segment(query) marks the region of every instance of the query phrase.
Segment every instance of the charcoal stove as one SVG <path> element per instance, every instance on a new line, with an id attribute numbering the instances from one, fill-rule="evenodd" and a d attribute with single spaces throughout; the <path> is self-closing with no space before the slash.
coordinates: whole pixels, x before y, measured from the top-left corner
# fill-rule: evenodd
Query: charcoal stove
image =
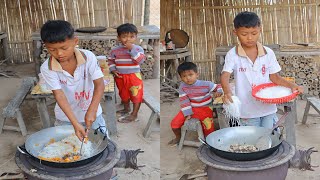
<path id="1" fill-rule="evenodd" d="M 283 141 L 279 148 L 274 153 L 269 156 L 262 159 L 250 161 L 237 161 L 225 159 L 216 155 L 216 154 L 209 149 L 206 145 L 202 145 L 197 151 L 197 155 L 200 160 L 207 165 L 207 174 L 209 180 L 247 180 L 285 180 L 288 171 L 290 159 L 294 156 L 295 152 L 295 148 L 291 145 L 285 141 Z"/>
<path id="2" fill-rule="evenodd" d="M 112 174 L 113 169 L 120 160 L 121 152 L 116 145 L 109 139 L 107 148 L 96 158 L 92 161 L 84 165 L 78 167 L 66 168 L 60 168 L 47 166 L 40 163 L 27 155 L 23 154 L 17 150 L 16 154 L 15 159 L 17 165 L 21 169 L 28 180 L 41 179 L 66 179 L 70 180 L 81 179 L 97 180 L 104 179 L 102 180 L 110 179 Z"/>

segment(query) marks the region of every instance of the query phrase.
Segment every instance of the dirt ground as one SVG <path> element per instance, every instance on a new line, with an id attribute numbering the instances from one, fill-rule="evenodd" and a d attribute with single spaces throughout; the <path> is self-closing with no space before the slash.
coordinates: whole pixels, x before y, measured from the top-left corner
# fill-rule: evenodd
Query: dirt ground
<path id="1" fill-rule="evenodd" d="M 167 146 L 167 142 L 173 138 L 174 136 L 170 128 L 170 121 L 176 114 L 180 109 L 179 105 L 179 101 L 177 98 L 176 101 L 172 103 L 165 103 L 161 104 L 161 123 L 160 148 L 161 158 L 160 162 L 161 170 L 161 179 L 166 180 L 173 180 L 178 179 L 184 174 L 198 174 L 204 172 L 205 165 L 197 158 L 196 153 L 196 148 L 192 147 L 184 146 L 181 152 L 175 147 L 171 147 Z M 312 165 L 320 165 L 320 122 L 320 118 L 308 117 L 307 125 L 302 125 L 301 122 L 305 106 L 306 101 L 299 100 L 297 104 L 298 116 L 299 123 L 295 126 L 296 130 L 297 148 L 300 149 L 307 149 L 311 147 L 315 147 L 319 152 L 316 152 L 311 155 L 311 159 Z M 298 169 L 289 169 L 288 174 L 286 180 L 316 180 L 320 179 L 320 167 L 314 167 L 315 171 L 302 171 Z M 192 139 L 196 139 L 196 133 L 189 133 L 186 138 Z M 311 107 L 310 112 L 312 113 L 316 113 Z M 198 180 L 203 179 L 208 179 L 206 178 L 198 178 Z"/>
<path id="2" fill-rule="evenodd" d="M 111 137 L 121 149 L 140 149 L 144 151 L 144 153 L 138 155 L 138 165 L 146 165 L 139 170 L 125 169 L 116 169 L 120 179 L 160 179 L 160 132 L 152 132 L 150 137 L 146 139 L 141 135 L 146 125 L 151 112 L 151 110 L 144 104 L 140 108 L 139 117 L 140 121 L 128 124 L 117 123 L 118 131 L 118 137 Z M 0 136 L 0 175 L 5 172 L 20 172 L 14 161 L 14 155 L 16 151 L 16 146 L 23 144 L 26 138 L 21 135 L 21 133 L 10 131 L 4 131 Z M 6 106 L 10 100 L 15 94 L 20 85 L 21 79 L 26 76 L 35 76 L 34 68 L 35 64 L 24 64 L 26 65 L 10 66 L 6 67 L 6 70 L 11 70 L 16 72 L 17 77 L 11 78 L 0 77 L 0 108 L 2 113 L 2 108 Z M 42 125 L 40 121 L 35 102 L 31 97 L 27 96 L 27 100 L 22 105 L 22 113 L 29 135 L 42 129 Z M 146 87 L 150 88 L 150 94 L 159 100 L 160 97 L 159 92 L 159 79 L 154 79 L 144 81 Z M 17 124 L 15 119 L 11 120 L 7 120 L 6 125 Z M 53 112 L 53 104 L 49 108 L 51 117 L 54 117 Z M 116 108 L 120 108 L 119 104 Z M 17 176 L 18 178 L 22 176 Z"/>

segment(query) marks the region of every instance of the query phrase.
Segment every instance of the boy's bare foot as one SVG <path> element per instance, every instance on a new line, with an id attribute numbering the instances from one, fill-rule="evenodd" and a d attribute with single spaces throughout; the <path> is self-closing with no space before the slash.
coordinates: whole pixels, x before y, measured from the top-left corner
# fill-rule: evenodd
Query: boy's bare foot
<path id="1" fill-rule="evenodd" d="M 128 110 L 123 109 L 121 110 L 116 111 L 117 116 L 120 117 L 129 115 L 129 114 L 131 110 L 130 109 Z"/>
<path id="2" fill-rule="evenodd" d="M 168 142 L 168 144 L 170 147 L 174 147 L 178 145 L 180 140 L 181 139 L 174 138 L 176 139 L 172 139 L 172 140 Z"/>
<path id="3" fill-rule="evenodd" d="M 118 120 L 118 122 L 123 123 L 128 123 L 136 121 L 138 121 L 138 120 L 137 116 L 130 115 L 125 117 L 120 117 Z"/>
<path id="4" fill-rule="evenodd" d="M 117 180 L 118 179 L 118 175 L 116 171 L 114 170 L 113 169 L 112 175 L 110 179 L 111 180 Z"/>
<path id="5" fill-rule="evenodd" d="M 115 111 L 118 113 L 127 113 L 131 111 L 130 109 L 127 110 L 123 109 L 121 110 Z"/>

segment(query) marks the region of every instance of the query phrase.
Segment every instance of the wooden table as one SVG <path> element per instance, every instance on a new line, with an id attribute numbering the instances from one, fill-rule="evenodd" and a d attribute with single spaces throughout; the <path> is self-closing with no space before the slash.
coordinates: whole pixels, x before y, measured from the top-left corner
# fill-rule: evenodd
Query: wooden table
<path id="1" fill-rule="evenodd" d="M 280 113 L 283 114 L 287 112 L 288 112 L 287 116 L 286 116 L 284 124 L 286 136 L 286 141 L 294 146 L 296 146 L 295 126 L 297 119 L 296 100 L 285 103 L 277 105 L 278 109 L 280 107 L 284 107 L 284 112 Z M 224 114 L 222 113 L 223 109 L 222 104 L 223 106 L 222 97 L 219 97 L 218 99 L 217 97 L 213 103 L 213 108 L 216 108 L 218 115 L 218 120 L 220 128 L 222 128 L 229 127 L 228 120 L 226 119 Z M 280 111 L 276 112 L 279 113 L 279 112 Z"/>
<path id="2" fill-rule="evenodd" d="M 111 135 L 116 135 L 117 133 L 116 120 L 116 110 L 114 98 L 115 96 L 115 91 L 114 80 L 113 76 L 109 74 L 109 75 L 104 76 L 104 80 L 110 80 L 109 84 L 105 86 L 104 95 L 106 103 L 105 105 L 106 107 L 106 113 L 105 111 L 106 119 L 106 124 L 109 131 Z M 38 84 L 32 89 L 31 93 L 32 97 L 36 100 L 37 104 L 37 108 L 40 116 L 40 119 L 43 124 L 43 128 L 47 128 L 52 126 L 53 124 L 50 123 L 50 119 L 49 114 L 46 103 L 46 98 L 54 98 L 52 92 L 46 93 L 42 92 L 39 85 Z"/>

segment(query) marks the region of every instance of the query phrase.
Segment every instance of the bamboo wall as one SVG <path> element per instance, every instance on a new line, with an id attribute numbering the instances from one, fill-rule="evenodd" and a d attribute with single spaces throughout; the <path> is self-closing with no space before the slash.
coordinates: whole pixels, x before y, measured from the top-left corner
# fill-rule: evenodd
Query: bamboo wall
<path id="1" fill-rule="evenodd" d="M 0 0 L 0 32 L 2 31 L 7 32 L 9 40 L 12 57 L 10 62 L 32 62 L 32 43 L 30 40 L 31 33 L 40 29 L 43 23 L 44 23 L 48 20 L 55 19 L 61 19 L 69 21 L 75 28 L 90 26 L 104 26 L 108 27 L 117 26 L 125 22 L 129 22 L 140 26 L 142 25 L 144 0 Z"/>
<path id="2" fill-rule="evenodd" d="M 264 44 L 282 44 L 294 42 L 302 42 L 306 43 L 319 41 L 319 28 L 320 22 L 319 17 L 319 0 L 279 0 L 275 1 L 265 0 L 161 0 L 162 7 L 167 7 L 161 9 L 161 36 L 163 40 L 166 32 L 171 29 L 178 28 L 182 29 L 188 33 L 190 37 L 188 48 L 193 52 L 193 61 L 199 65 L 200 75 L 200 79 L 214 80 L 215 60 L 215 48 L 221 46 L 236 45 L 237 41 L 236 37 L 232 34 L 234 17 L 241 11 L 252 11 L 257 13 L 261 19 L 262 23 L 262 33 L 260 41 Z"/>

